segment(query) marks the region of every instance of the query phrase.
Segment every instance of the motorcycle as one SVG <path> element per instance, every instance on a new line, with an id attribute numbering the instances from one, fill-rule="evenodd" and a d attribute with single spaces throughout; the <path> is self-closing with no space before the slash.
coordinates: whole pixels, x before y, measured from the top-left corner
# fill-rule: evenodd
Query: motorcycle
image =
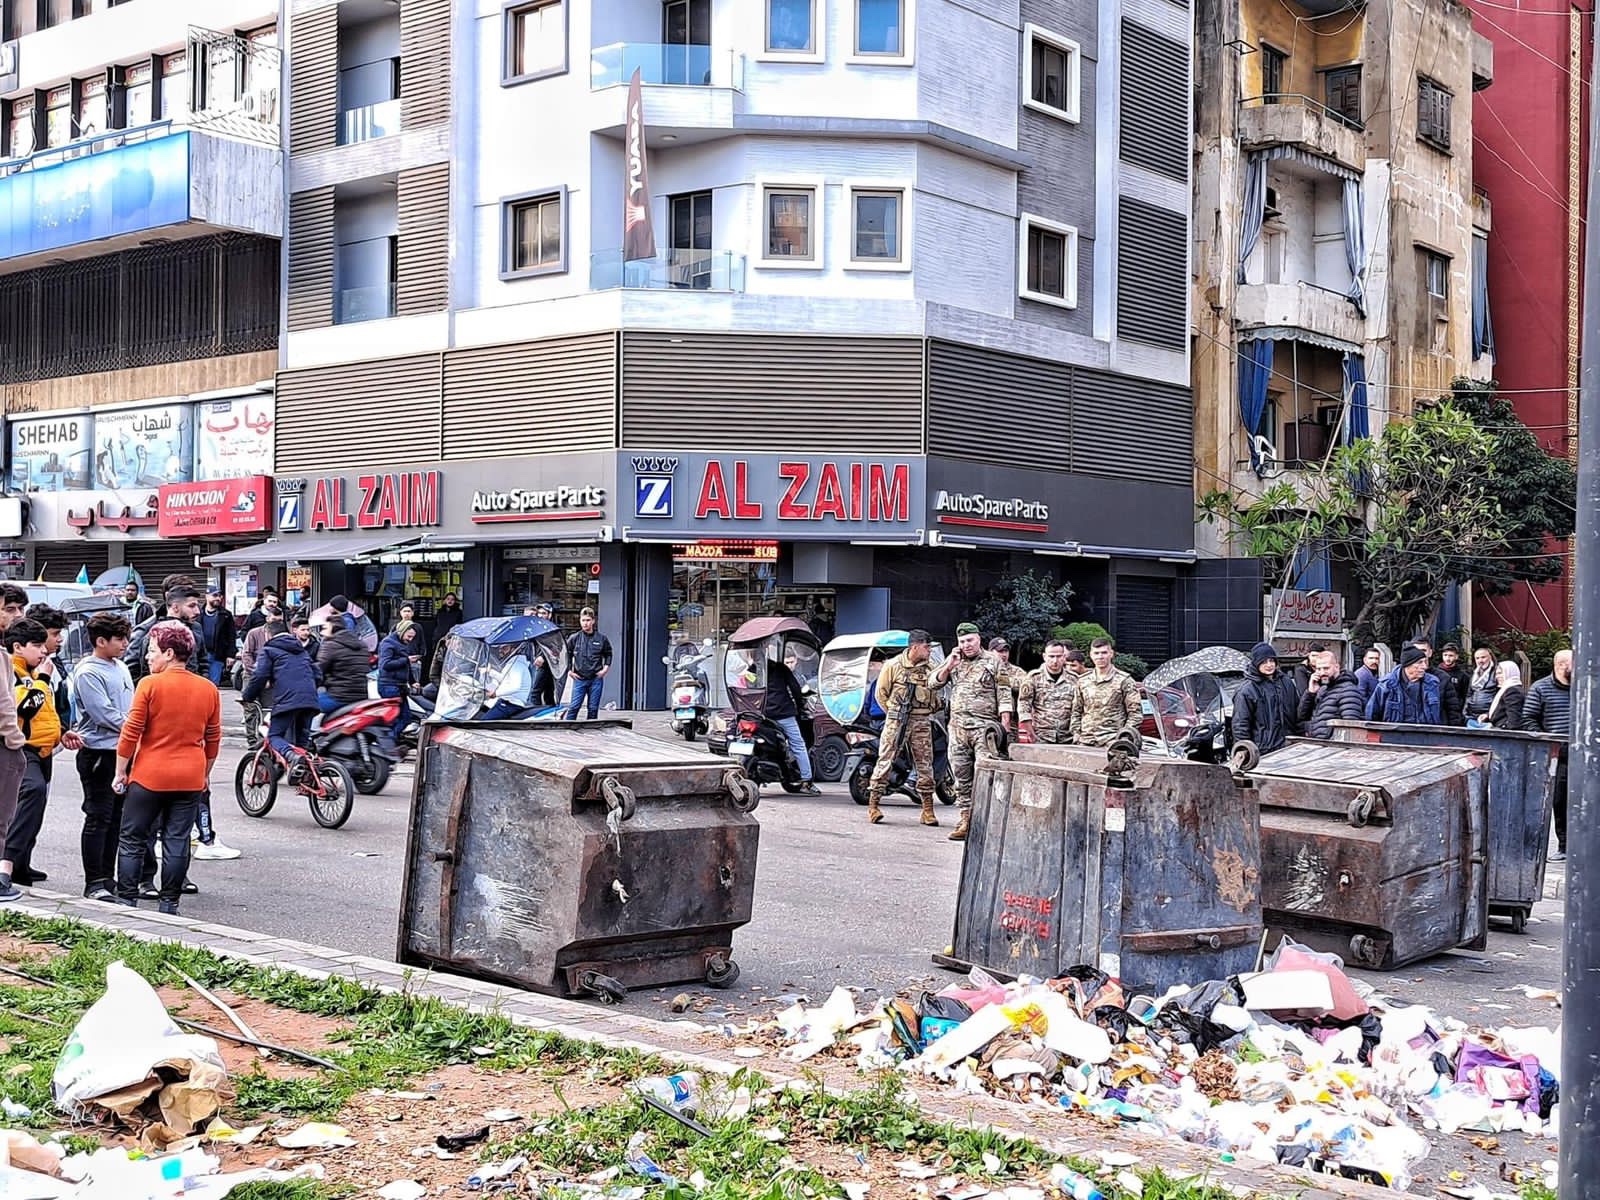
<path id="1" fill-rule="evenodd" d="M 346 766 L 358 792 L 368 796 L 380 792 L 388 782 L 393 765 L 399 759 L 398 751 L 384 734 L 398 716 L 401 701 L 397 699 L 380 699 L 357 702 L 323 715 L 313 727 L 310 748 L 320 756 L 340 761 Z"/>
<path id="2" fill-rule="evenodd" d="M 785 732 L 775 721 L 759 713 L 739 713 L 732 731 L 728 747 L 730 756 L 742 764 L 747 774 L 759 784 L 779 783 L 786 792 L 800 793 L 806 786 Z"/>
<path id="3" fill-rule="evenodd" d="M 814 682 L 820 644 L 806 623 L 793 617 L 760 617 L 744 623 L 729 640 L 729 650 L 724 660 L 724 680 L 734 711 L 727 717 L 727 754 L 743 763 L 747 773 L 759 783 L 779 783 L 788 792 L 804 791 L 797 760 L 781 727 L 763 713 L 768 687 L 768 662 L 793 662 L 789 669 L 801 683 L 807 706 L 798 721 L 810 754 L 815 781 L 829 782 L 841 778 L 846 750 L 843 731 L 818 699 Z"/>
<path id="4" fill-rule="evenodd" d="M 852 799 L 859 805 L 866 806 L 870 800 L 870 782 L 880 757 L 881 724 L 876 727 L 854 727 L 847 734 L 851 743 L 845 774 Z M 948 763 L 948 734 L 944 717 L 936 714 L 931 719 L 935 794 L 942 804 L 955 804 L 954 778 Z M 886 795 L 902 794 L 917 801 L 915 773 L 909 745 L 902 740 L 885 780 Z"/>
<path id="5" fill-rule="evenodd" d="M 672 726 L 674 732 L 691 742 L 708 731 L 710 708 L 710 686 L 702 665 L 715 656 L 715 644 L 709 637 L 701 645 L 697 654 L 689 642 L 678 647 L 679 654 L 676 659 L 670 656 L 663 658 L 663 663 L 673 669 L 671 694 Z"/>

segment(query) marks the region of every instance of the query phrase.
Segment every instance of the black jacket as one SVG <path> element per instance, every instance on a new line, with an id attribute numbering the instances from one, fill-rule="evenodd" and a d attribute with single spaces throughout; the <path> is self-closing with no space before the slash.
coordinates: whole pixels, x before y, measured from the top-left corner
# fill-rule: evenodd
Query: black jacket
<path id="1" fill-rule="evenodd" d="M 437 610 L 433 625 L 433 641 L 436 647 L 441 645 L 452 629 L 465 621 L 464 613 L 459 604 L 453 607 L 441 605 Z"/>
<path id="2" fill-rule="evenodd" d="M 1247 674 L 1247 679 L 1234 696 L 1232 724 L 1234 741 L 1250 740 L 1265 754 L 1282 747 L 1288 738 L 1298 732 L 1297 718 L 1299 699 L 1292 677 L 1277 673 L 1268 679 L 1252 668 Z"/>
<path id="3" fill-rule="evenodd" d="M 322 673 L 324 687 L 330 697 L 342 705 L 359 702 L 368 698 L 368 674 L 371 656 L 361 638 L 345 629 L 341 629 L 332 636 L 323 639 L 316 661 Z"/>
<path id="4" fill-rule="evenodd" d="M 1571 740 L 1571 687 L 1558 682 L 1551 674 L 1535 682 L 1525 695 L 1522 713 L 1523 729 L 1530 732 L 1541 732 Z"/>
<path id="5" fill-rule="evenodd" d="M 1456 677 L 1449 671 L 1441 667 L 1431 668 L 1431 672 L 1440 683 L 1440 696 L 1441 723 L 1448 726 L 1461 726 L 1465 723 L 1463 709 L 1464 698 Z"/>
<path id="6" fill-rule="evenodd" d="M 1327 740 L 1333 737 L 1332 722 L 1336 720 L 1359 721 L 1364 717 L 1365 698 L 1359 681 L 1353 673 L 1344 671 L 1315 692 L 1308 690 L 1301 696 L 1297 716 L 1306 737 Z"/>
<path id="7" fill-rule="evenodd" d="M 609 667 L 613 658 L 613 651 L 607 636 L 597 631 L 587 634 L 580 630 L 568 638 L 567 651 L 571 674 L 581 679 L 593 679 L 602 667 Z"/>
<path id="8" fill-rule="evenodd" d="M 293 633 L 283 633 L 269 640 L 258 657 L 254 672 L 244 687 L 241 698 L 246 703 L 256 700 L 270 686 L 269 702 L 274 713 L 320 709 L 317 687 L 318 671 L 306 648 Z"/>
<path id="9" fill-rule="evenodd" d="M 763 708 L 764 716 L 776 720 L 792 717 L 798 718 L 805 708 L 805 698 L 800 684 L 793 673 L 784 663 L 769 659 L 767 663 L 767 684 Z"/>
<path id="10" fill-rule="evenodd" d="M 148 674 L 148 665 L 145 659 L 150 631 L 153 626 L 168 619 L 164 606 L 154 615 L 134 629 L 123 658 L 132 678 L 136 681 Z M 209 658 L 202 628 L 199 623 L 185 623 L 193 635 L 196 643 L 195 649 L 186 666 L 190 672 L 205 676 L 209 675 Z"/>
<path id="11" fill-rule="evenodd" d="M 237 627 L 232 613 L 224 609 L 217 610 L 203 609 L 199 621 L 207 653 L 211 659 L 225 661 L 237 657 L 238 647 Z"/>
<path id="12" fill-rule="evenodd" d="M 1523 730 L 1523 716 L 1525 705 L 1525 692 L 1521 686 L 1514 686 L 1507 689 L 1499 698 L 1499 703 L 1485 719 L 1494 728 L 1515 731 Z"/>
<path id="13" fill-rule="evenodd" d="M 1496 679 L 1496 670 L 1491 668 L 1485 685 L 1476 689 L 1472 685 L 1473 676 L 1469 675 L 1465 687 L 1463 709 L 1464 715 L 1481 719 L 1485 716 L 1498 690 Z"/>

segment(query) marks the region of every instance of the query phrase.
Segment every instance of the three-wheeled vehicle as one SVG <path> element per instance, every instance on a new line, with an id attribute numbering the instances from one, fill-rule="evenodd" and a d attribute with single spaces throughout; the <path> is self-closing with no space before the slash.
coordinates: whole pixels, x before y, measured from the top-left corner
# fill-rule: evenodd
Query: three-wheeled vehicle
<path id="1" fill-rule="evenodd" d="M 819 685 L 822 702 L 830 715 L 843 726 L 849 747 L 844 775 L 856 804 L 867 805 L 870 797 L 870 781 L 880 755 L 880 737 L 886 715 L 876 699 L 875 685 L 886 661 L 903 652 L 909 642 L 907 630 L 890 630 L 874 633 L 843 635 L 830 641 L 822 652 Z M 948 763 L 948 735 L 945 715 L 941 712 L 933 715 L 932 726 L 936 793 L 943 804 L 955 803 L 954 781 Z M 898 746 L 887 780 L 887 794 L 901 793 L 916 800 L 914 773 L 909 746 Z M 931 661 L 936 665 L 945 657 L 938 643 L 930 645 Z"/>
<path id="2" fill-rule="evenodd" d="M 769 681 L 768 660 L 783 662 L 795 676 L 808 703 L 798 722 L 810 755 L 814 781 L 831 782 L 841 779 L 848 749 L 841 726 L 829 714 L 816 693 L 821 645 L 805 621 L 791 617 L 759 617 L 746 622 L 730 637 L 724 663 L 724 680 L 733 710 L 726 718 L 728 755 L 741 761 L 748 775 L 759 783 L 779 783 L 790 793 L 803 790 L 799 766 L 782 729 L 763 713 Z"/>
<path id="3" fill-rule="evenodd" d="M 558 681 L 567 670 L 565 638 L 560 628 L 550 621 L 534 616 L 483 617 L 457 625 L 446 638 L 445 657 L 434 713 L 443 720 L 471 720 L 480 716 L 500 699 L 527 696 L 531 699 L 532 684 L 541 668 L 534 660 L 541 658 Z M 533 707 L 530 703 L 523 712 L 499 719 L 553 719 L 563 713 L 562 705 Z"/>
<path id="4" fill-rule="evenodd" d="M 1142 684 L 1147 704 L 1152 710 L 1154 736 L 1145 736 L 1145 752 L 1212 763 L 1226 762 L 1232 745 L 1231 728 L 1232 696 L 1242 683 L 1251 663 L 1247 655 L 1228 647 L 1214 646 L 1168 661 L 1149 673 Z"/>

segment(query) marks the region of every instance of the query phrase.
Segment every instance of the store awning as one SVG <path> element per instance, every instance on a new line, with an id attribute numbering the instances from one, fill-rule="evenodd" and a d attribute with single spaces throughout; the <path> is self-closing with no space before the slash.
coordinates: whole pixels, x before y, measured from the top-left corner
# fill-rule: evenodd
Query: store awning
<path id="1" fill-rule="evenodd" d="M 206 565 L 227 565 L 285 561 L 308 562 L 339 561 L 378 550 L 415 543 L 415 537 L 398 542 L 390 535 L 382 538 L 352 539 L 343 537 L 312 539 L 291 542 L 273 541 L 258 545 L 239 548 L 208 556 L 201 560 Z"/>

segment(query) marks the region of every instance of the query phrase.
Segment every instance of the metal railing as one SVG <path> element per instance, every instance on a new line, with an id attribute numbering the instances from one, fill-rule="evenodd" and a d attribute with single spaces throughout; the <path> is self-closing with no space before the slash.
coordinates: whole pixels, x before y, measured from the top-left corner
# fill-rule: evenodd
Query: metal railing
<path id="1" fill-rule="evenodd" d="M 110 131 L 57 146 L 35 151 L 23 157 L 0 161 L 0 177 L 58 165 L 71 160 L 132 144 L 150 141 L 182 131 L 184 127 L 181 122 L 169 118 L 128 129 Z"/>
<path id="2" fill-rule="evenodd" d="M 595 291 L 616 289 L 667 290 L 699 290 L 742 293 L 745 289 L 746 256 L 729 251 L 699 250 L 666 250 L 653 259 L 623 261 L 623 249 L 596 252 L 590 256 L 590 288 Z"/>
<path id="3" fill-rule="evenodd" d="M 396 287 L 392 281 L 388 283 L 336 291 L 334 320 L 336 324 L 348 324 L 390 318 L 396 314 Z"/>
<path id="4" fill-rule="evenodd" d="M 1287 106 L 1294 105 L 1310 108 L 1326 118 L 1359 132 L 1364 130 L 1364 125 L 1360 120 L 1349 116 L 1312 97 L 1298 93 L 1264 93 L 1257 96 L 1247 97 L 1240 101 L 1240 108 L 1261 107 L 1279 105 Z"/>
<path id="5" fill-rule="evenodd" d="M 743 57 L 729 51 L 714 50 L 709 44 L 616 43 L 593 50 L 591 61 L 591 90 L 628 85 L 635 70 L 640 72 L 642 83 L 654 85 L 713 87 L 743 89 Z"/>

